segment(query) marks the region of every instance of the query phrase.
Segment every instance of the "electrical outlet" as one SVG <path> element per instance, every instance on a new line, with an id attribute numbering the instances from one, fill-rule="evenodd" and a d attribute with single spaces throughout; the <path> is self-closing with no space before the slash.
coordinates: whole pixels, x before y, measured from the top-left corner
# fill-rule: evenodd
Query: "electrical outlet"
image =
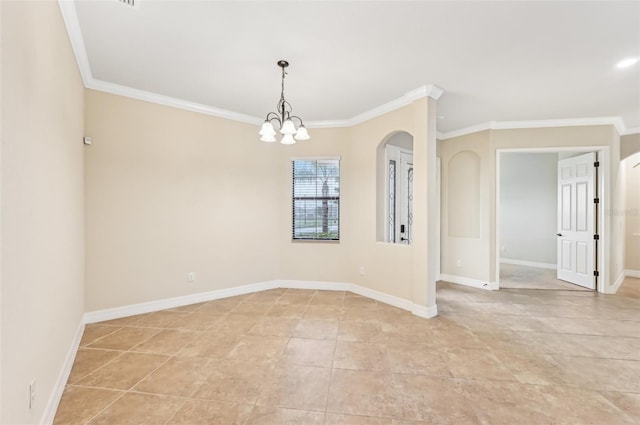
<path id="1" fill-rule="evenodd" d="M 36 382 L 35 378 L 30 382 L 29 387 L 29 409 L 32 409 L 35 404 L 36 392 Z"/>
<path id="2" fill-rule="evenodd" d="M 365 270 L 364 266 L 360 266 L 359 269 L 359 274 L 360 276 L 364 276 L 365 274 Z"/>
<path id="3" fill-rule="evenodd" d="M 463 265 L 462 261 L 461 259 L 457 259 L 456 264 L 457 267 L 462 267 Z"/>
<path id="4" fill-rule="evenodd" d="M 195 272 L 189 272 L 188 274 L 187 281 L 190 282 L 194 282 L 195 280 Z"/>

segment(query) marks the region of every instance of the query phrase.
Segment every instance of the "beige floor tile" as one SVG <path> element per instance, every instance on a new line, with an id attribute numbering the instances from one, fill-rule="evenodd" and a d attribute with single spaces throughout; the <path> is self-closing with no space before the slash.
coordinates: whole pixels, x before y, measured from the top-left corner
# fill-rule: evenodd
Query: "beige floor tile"
<path id="1" fill-rule="evenodd" d="M 319 305 L 309 304 L 306 309 L 303 316 L 304 319 L 327 320 L 340 320 L 342 313 L 342 309 L 341 307 L 318 304 Z"/>
<path id="2" fill-rule="evenodd" d="M 173 357 L 141 381 L 134 387 L 134 391 L 176 396 L 185 397 L 189 397 L 202 385 L 206 378 L 205 372 L 209 359 L 200 357 Z"/>
<path id="3" fill-rule="evenodd" d="M 605 359 L 574 356 L 565 356 L 553 355 L 551 358 L 553 362 L 561 372 L 559 379 L 567 385 L 603 391 L 614 391 L 640 393 L 640 362 L 629 360 Z"/>
<path id="4" fill-rule="evenodd" d="M 199 331 L 208 331 L 214 329 L 218 323 L 226 315 L 217 313 L 203 312 L 199 309 L 194 312 L 172 323 L 169 327 L 176 329 Z"/>
<path id="5" fill-rule="evenodd" d="M 265 381 L 257 401 L 257 406 L 280 407 L 303 410 L 324 411 L 331 377 L 331 369 L 306 366 L 287 365 L 287 366 L 277 368 L 272 377 Z"/>
<path id="6" fill-rule="evenodd" d="M 324 421 L 324 413 L 319 412 L 271 407 L 256 406 L 253 410 L 250 417 L 245 425 L 323 425 Z"/>
<path id="7" fill-rule="evenodd" d="M 86 325 L 84 331 L 80 344 L 81 347 L 86 346 L 92 343 L 101 338 L 118 331 L 121 327 L 109 325 L 104 325 L 97 323 Z"/>
<path id="8" fill-rule="evenodd" d="M 482 379 L 491 380 L 515 381 L 516 380 L 512 373 L 503 365 L 493 353 L 485 349 L 451 349 L 446 351 L 447 364 L 451 373 L 454 378 Z"/>
<path id="9" fill-rule="evenodd" d="M 191 313 L 183 312 L 179 312 L 166 310 L 150 313 L 134 323 L 135 327 L 140 327 L 165 328 L 178 320 L 183 318 Z"/>
<path id="10" fill-rule="evenodd" d="M 261 320 L 261 316 L 252 314 L 238 313 L 228 313 L 218 322 L 214 331 L 228 333 L 245 334 Z"/>
<path id="11" fill-rule="evenodd" d="M 636 393 L 607 392 L 606 392 L 603 392 L 602 395 L 610 402 L 640 423 L 640 394 Z"/>
<path id="12" fill-rule="evenodd" d="M 194 400 L 192 399 L 185 402 L 175 415 L 169 421 L 166 425 L 243 425 L 251 413 L 253 406 L 245 404 L 235 404 L 203 400 Z"/>
<path id="13" fill-rule="evenodd" d="M 437 376 L 450 377 L 451 373 L 448 364 L 447 356 L 445 351 L 435 350 L 427 343 L 415 343 L 396 341 L 390 341 L 387 345 L 387 349 L 391 370 L 395 373 L 418 374 Z"/>
<path id="14" fill-rule="evenodd" d="M 387 353 L 386 344 L 380 343 L 361 342 L 353 341 L 338 341 L 335 352 L 333 367 L 340 369 L 362 370 L 369 371 L 382 371 L 386 372 L 390 371 L 389 361 Z"/>
<path id="15" fill-rule="evenodd" d="M 249 296 L 245 299 L 245 302 L 257 303 L 266 304 L 273 304 L 279 299 L 283 292 L 276 290 L 272 290 L 268 291 L 263 291 L 254 293 Z"/>
<path id="16" fill-rule="evenodd" d="M 353 307 L 343 307 L 342 313 L 341 320 L 345 321 L 368 322 L 379 323 L 379 319 L 377 309 L 371 308 Z"/>
<path id="17" fill-rule="evenodd" d="M 341 321 L 338 336 L 338 340 L 350 341 L 373 342 L 382 342 L 386 340 L 386 336 L 382 331 L 379 323 L 375 322 L 359 322 Z"/>
<path id="18" fill-rule="evenodd" d="M 143 378 L 167 361 L 170 357 L 161 355 L 126 352 L 117 358 L 101 368 L 91 373 L 81 380 L 77 382 L 77 385 L 97 387 L 112 389 L 127 390 L 131 388 Z"/>
<path id="19" fill-rule="evenodd" d="M 133 347 L 130 351 L 161 354 L 172 355 L 177 353 L 197 336 L 197 332 L 183 330 L 165 329 L 150 338 L 144 342 Z"/>
<path id="20" fill-rule="evenodd" d="M 304 314 L 307 306 L 302 304 L 273 304 L 266 314 L 267 316 L 278 317 L 301 318 Z"/>
<path id="21" fill-rule="evenodd" d="M 275 363 L 268 360 L 260 360 L 249 362 L 242 360 L 237 361 L 227 360 L 210 362 L 205 381 L 196 391 L 193 396 L 195 398 L 220 401 L 240 403 L 255 403 L 265 380 L 271 378 L 275 367 Z"/>
<path id="22" fill-rule="evenodd" d="M 263 317 L 250 329 L 248 333 L 254 335 L 275 336 L 290 337 L 301 319 L 294 318 L 278 317 Z"/>
<path id="23" fill-rule="evenodd" d="M 68 384 L 73 384 L 86 376 L 90 373 L 102 367 L 123 353 L 118 351 L 84 348 L 80 348 L 76 354 L 73 366 L 68 379 Z"/>
<path id="24" fill-rule="evenodd" d="M 207 302 L 198 310 L 201 312 L 220 314 L 228 313 L 232 311 L 240 304 L 240 300 L 221 299 Z"/>
<path id="25" fill-rule="evenodd" d="M 168 418 L 172 417 L 184 403 L 184 399 L 150 394 L 127 393 L 106 409 L 91 421 L 89 425 L 153 425 L 164 424 Z"/>
<path id="26" fill-rule="evenodd" d="M 407 421 L 385 418 L 379 418 L 367 416 L 359 416 L 328 413 L 327 413 L 324 425 L 419 425 L 423 422 Z"/>
<path id="27" fill-rule="evenodd" d="M 281 296 L 276 302 L 276 304 L 289 304 L 308 305 L 313 296 L 310 290 L 309 292 L 305 293 L 286 293 Z"/>
<path id="28" fill-rule="evenodd" d="M 128 316 L 120 318 L 100 322 L 100 324 L 107 325 L 116 325 L 120 326 L 133 324 L 134 323 L 148 315 L 148 313 L 143 313 L 145 314 L 141 314 L 132 316 Z"/>
<path id="29" fill-rule="evenodd" d="M 254 315 L 261 316 L 265 315 L 267 311 L 271 308 L 271 304 L 260 303 L 242 302 L 235 307 L 231 312 L 237 313 L 250 314 Z"/>
<path id="30" fill-rule="evenodd" d="M 388 373 L 334 369 L 330 387 L 327 408 L 327 412 L 400 419 L 401 410 L 394 386 L 394 381 L 392 375 Z"/>
<path id="31" fill-rule="evenodd" d="M 318 306 L 321 305 L 335 307 L 339 308 L 341 307 L 345 297 L 345 292 L 341 291 L 317 291 L 313 297 L 310 302 L 310 305 L 314 305 Z"/>
<path id="32" fill-rule="evenodd" d="M 55 416 L 54 425 L 80 425 L 84 424 L 125 393 L 124 392 L 103 389 L 69 386 L 66 387 Z"/>
<path id="33" fill-rule="evenodd" d="M 333 361 L 335 348 L 336 344 L 335 340 L 324 340 L 297 338 L 290 338 L 282 356 L 282 361 L 288 364 L 307 366 L 331 367 Z"/>
<path id="34" fill-rule="evenodd" d="M 178 356 L 204 357 L 219 358 L 224 358 L 233 350 L 242 336 L 237 334 L 221 333 L 213 331 L 207 332 L 196 332 L 196 336 L 182 349 L 178 352 Z"/>
<path id="35" fill-rule="evenodd" d="M 276 359 L 281 356 L 288 341 L 287 337 L 264 336 L 258 335 L 246 335 L 241 337 L 235 347 L 228 354 L 227 358 L 234 360 L 240 360 L 251 361 L 257 359 Z"/>
<path id="36" fill-rule="evenodd" d="M 402 419 L 423 421 L 430 424 L 455 425 L 479 424 L 480 422 L 469 400 L 465 394 L 465 381 L 453 379 L 415 375 L 401 375 L 395 374 L 394 378 L 398 398 L 399 414 Z"/>
<path id="37" fill-rule="evenodd" d="M 361 296 L 353 294 L 347 293 L 343 301 L 343 308 L 354 308 L 373 309 L 377 309 L 378 304 L 375 300 Z"/>
<path id="38" fill-rule="evenodd" d="M 339 323 L 337 320 L 323 320 L 301 319 L 297 325 L 293 333 L 293 337 L 320 339 L 336 339 L 338 333 Z"/>
<path id="39" fill-rule="evenodd" d="M 128 350 L 141 343 L 160 332 L 160 329 L 132 327 L 124 327 L 119 330 L 92 343 L 87 347 L 94 348 L 98 348 L 116 350 Z"/>

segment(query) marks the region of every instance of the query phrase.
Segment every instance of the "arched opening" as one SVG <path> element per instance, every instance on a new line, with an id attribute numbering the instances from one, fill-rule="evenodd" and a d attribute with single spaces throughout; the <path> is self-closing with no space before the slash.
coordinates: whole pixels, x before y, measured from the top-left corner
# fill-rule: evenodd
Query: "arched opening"
<path id="1" fill-rule="evenodd" d="M 377 241 L 407 245 L 411 245 L 413 217 L 412 209 L 413 191 L 413 136 L 406 131 L 398 131 L 387 136 L 379 145 L 377 149 L 377 186 L 376 207 Z"/>

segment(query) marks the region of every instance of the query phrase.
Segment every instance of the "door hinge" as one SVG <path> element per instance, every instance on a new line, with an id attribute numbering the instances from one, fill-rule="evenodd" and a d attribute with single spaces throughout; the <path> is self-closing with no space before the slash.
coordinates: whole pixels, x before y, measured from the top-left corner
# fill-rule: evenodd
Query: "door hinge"
<path id="1" fill-rule="evenodd" d="M 597 277 L 599 276 L 599 272 L 598 270 L 594 270 L 594 276 Z"/>
<path id="2" fill-rule="evenodd" d="M 599 240 L 599 235 L 598 234 L 594 234 L 594 240 Z"/>
<path id="3" fill-rule="evenodd" d="M 599 198 L 594 198 L 594 204 L 599 204 L 600 200 Z"/>
<path id="4" fill-rule="evenodd" d="M 600 166 L 600 162 L 599 161 L 595 161 L 594 163 L 594 167 L 596 167 L 596 168 Z"/>

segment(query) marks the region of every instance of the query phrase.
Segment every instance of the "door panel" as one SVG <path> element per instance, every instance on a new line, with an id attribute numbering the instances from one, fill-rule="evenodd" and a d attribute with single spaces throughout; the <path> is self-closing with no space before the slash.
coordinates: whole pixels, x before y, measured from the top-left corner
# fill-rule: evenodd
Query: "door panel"
<path id="1" fill-rule="evenodd" d="M 594 171 L 595 153 L 590 153 L 558 161 L 558 261 L 557 278 L 563 280 L 595 290 L 595 279 L 593 275 L 594 265 L 594 206 L 593 202 L 594 192 Z"/>

